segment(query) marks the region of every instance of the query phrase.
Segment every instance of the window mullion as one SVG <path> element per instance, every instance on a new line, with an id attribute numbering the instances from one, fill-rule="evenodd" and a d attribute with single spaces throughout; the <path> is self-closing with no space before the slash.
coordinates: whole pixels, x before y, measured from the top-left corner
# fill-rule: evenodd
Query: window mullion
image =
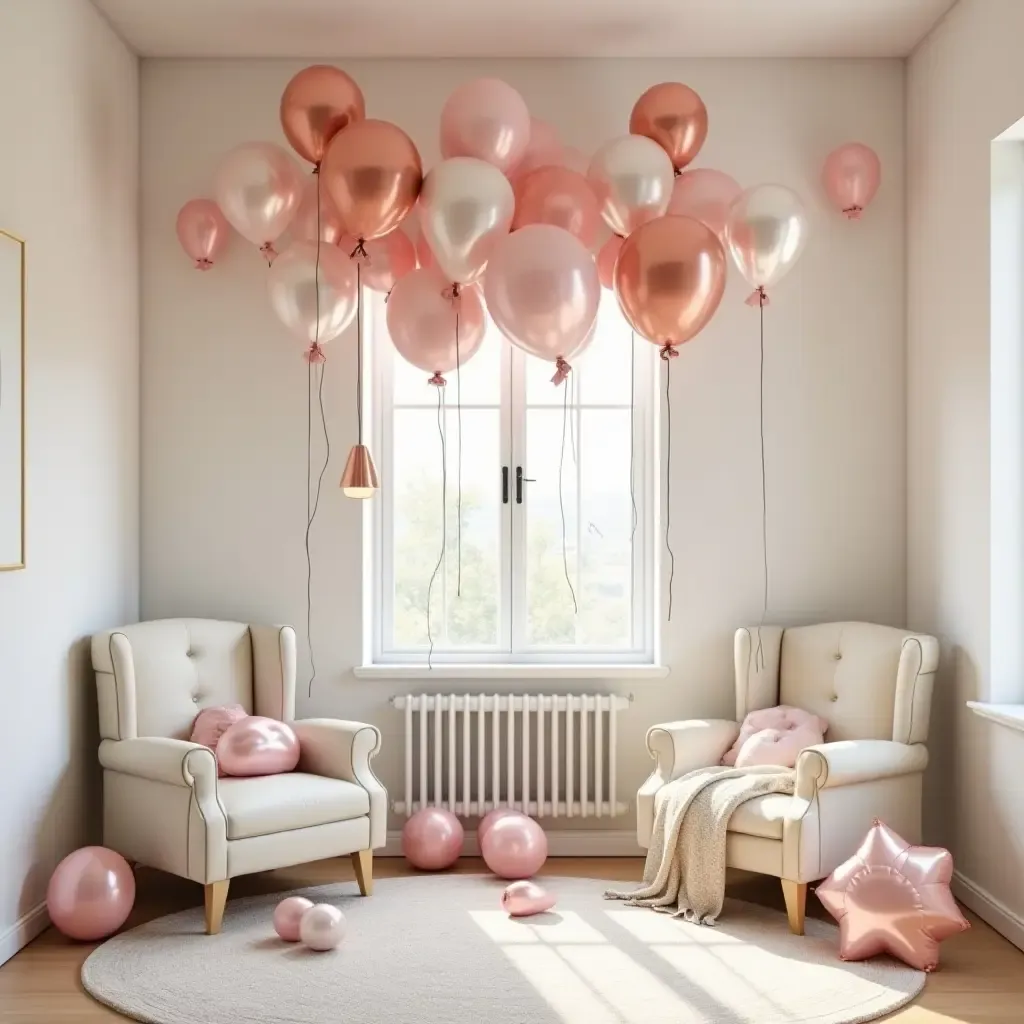
<path id="1" fill-rule="evenodd" d="M 511 654 L 520 654 L 526 648 L 527 604 L 527 557 L 526 504 L 530 496 L 525 491 L 522 505 L 516 501 L 516 468 L 522 465 L 524 475 L 530 475 L 525 463 L 526 445 L 526 395 L 525 354 L 516 346 L 508 345 L 508 369 L 511 455 L 510 470 L 511 549 L 509 558 L 510 568 Z"/>

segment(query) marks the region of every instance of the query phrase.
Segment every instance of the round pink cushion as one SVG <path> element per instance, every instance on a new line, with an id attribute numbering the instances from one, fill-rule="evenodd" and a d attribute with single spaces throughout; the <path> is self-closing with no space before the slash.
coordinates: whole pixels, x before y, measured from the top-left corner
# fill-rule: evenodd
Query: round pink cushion
<path id="1" fill-rule="evenodd" d="M 824 719 L 803 710 L 786 705 L 749 712 L 744 720 L 737 740 L 723 757 L 722 764 L 743 768 L 758 765 L 777 765 L 794 768 L 798 756 L 803 749 L 823 742 L 828 725 Z"/>
<path id="2" fill-rule="evenodd" d="M 208 747 L 215 752 L 218 743 L 222 735 L 231 725 L 248 717 L 248 712 L 239 704 L 213 707 L 202 710 L 195 718 L 190 738 L 191 742 L 198 743 Z M 225 774 L 218 761 L 218 775 L 222 777 Z"/>

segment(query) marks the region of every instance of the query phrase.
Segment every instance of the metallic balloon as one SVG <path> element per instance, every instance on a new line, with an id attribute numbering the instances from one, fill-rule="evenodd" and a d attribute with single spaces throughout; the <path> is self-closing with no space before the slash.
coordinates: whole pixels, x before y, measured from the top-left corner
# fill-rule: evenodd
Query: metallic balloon
<path id="1" fill-rule="evenodd" d="M 816 889 L 819 899 L 840 925 L 840 958 L 856 962 L 886 952 L 923 971 L 932 971 L 938 966 L 940 941 L 971 927 L 957 906 L 949 888 L 954 868 L 951 854 L 943 848 L 910 845 L 877 818 L 855 855 L 835 869 Z"/>
<path id="2" fill-rule="evenodd" d="M 830 200 L 847 218 L 853 220 L 860 219 L 864 210 L 874 198 L 881 181 L 881 162 L 874 150 L 862 143 L 851 143 L 841 146 L 828 155 L 823 170 L 823 184 Z"/>
<path id="3" fill-rule="evenodd" d="M 563 166 L 544 166 L 520 175 L 515 182 L 515 212 L 512 226 L 513 231 L 530 224 L 549 224 L 563 228 L 580 239 L 587 248 L 593 247 L 600 225 L 600 216 L 596 197 L 586 177 Z"/>
<path id="4" fill-rule="evenodd" d="M 370 119 L 355 122 L 339 132 L 328 145 L 320 170 L 323 183 L 348 231 L 358 238 L 366 240 L 380 237 L 395 229 L 415 205 L 422 183 L 422 165 L 418 151 L 407 134 L 391 122 Z"/>
<path id="5" fill-rule="evenodd" d="M 744 190 L 729 174 L 709 168 L 698 168 L 684 171 L 676 177 L 667 213 L 691 217 L 703 223 L 713 230 L 725 245 L 725 229 L 732 206 Z"/>
<path id="6" fill-rule="evenodd" d="M 492 826 L 498 821 L 508 817 L 521 817 L 525 816 L 522 812 L 509 807 L 496 808 L 484 815 L 477 827 L 477 841 L 478 845 L 482 843 L 484 838 Z"/>
<path id="7" fill-rule="evenodd" d="M 798 195 L 787 187 L 775 184 L 764 184 L 746 190 L 732 206 L 726 226 L 726 238 L 729 250 L 739 270 L 755 291 L 749 302 L 761 295 L 785 276 L 798 260 L 807 241 L 809 225 L 804 207 Z"/>
<path id="8" fill-rule="evenodd" d="M 613 232 L 625 238 L 641 225 L 664 214 L 670 201 L 674 176 L 673 166 L 665 151 L 656 143 L 640 135 L 627 135 L 606 143 L 594 156 L 589 166 L 588 177 L 599 203 L 601 215 Z"/>
<path id="9" fill-rule="evenodd" d="M 230 228 L 217 204 L 210 199 L 194 199 L 187 202 L 179 212 L 176 223 L 176 229 L 180 244 L 186 253 L 194 262 L 195 268 L 204 271 L 210 269 L 227 242 Z"/>
<path id="10" fill-rule="evenodd" d="M 363 247 L 366 254 L 361 266 L 361 284 L 375 291 L 389 293 L 398 281 L 416 268 L 417 260 L 415 247 L 404 229 L 397 229 L 378 239 L 364 242 Z M 351 255 L 358 245 L 358 239 L 346 234 L 338 243 L 340 250 Z"/>
<path id="11" fill-rule="evenodd" d="M 596 262 L 600 281 L 603 288 L 610 290 L 614 288 L 614 268 L 624 240 L 620 236 L 612 235 L 605 242 L 598 251 Z"/>
<path id="12" fill-rule="evenodd" d="M 280 102 L 280 120 L 286 137 L 293 148 L 305 159 L 317 165 L 322 161 L 326 147 L 336 134 L 350 124 L 365 117 L 365 103 L 363 95 L 355 81 L 341 69 L 326 65 L 313 65 L 302 70 L 291 79 L 285 89 Z"/>
<path id="13" fill-rule="evenodd" d="M 421 870 L 441 870 L 452 866 L 461 854 L 464 838 L 464 830 L 457 817 L 445 807 L 427 806 L 414 813 L 406 822 L 402 830 L 402 853 L 412 866 Z"/>
<path id="14" fill-rule="evenodd" d="M 306 911 L 315 906 L 309 899 L 297 896 L 284 898 L 275 908 L 273 916 L 273 925 L 276 933 L 284 942 L 298 942 L 300 938 L 300 928 L 301 920 Z"/>
<path id="15" fill-rule="evenodd" d="M 505 817 L 495 822 L 481 843 L 481 852 L 484 860 L 490 870 L 501 878 L 510 879 L 523 879 L 531 877 L 542 867 L 547 857 L 548 845 L 546 834 L 538 823 L 530 817 Z"/>
<path id="16" fill-rule="evenodd" d="M 674 348 L 692 339 L 707 325 L 720 304 L 726 284 L 726 256 L 718 237 L 704 224 L 687 217 L 665 216 L 640 227 L 624 241 L 615 264 L 614 289 L 625 317 L 640 335 L 661 347 L 663 358 L 668 358 Z"/>
<path id="17" fill-rule="evenodd" d="M 441 152 L 444 159 L 461 156 L 478 158 L 492 164 L 503 172 L 508 172 L 522 160 L 530 141 L 531 119 L 526 103 L 515 89 L 500 79 L 481 78 L 463 84 L 454 91 L 444 105 L 441 115 Z"/>
<path id="18" fill-rule="evenodd" d="M 338 245 L 345 234 L 344 225 L 326 189 L 320 187 L 320 177 L 311 175 L 304 188 L 301 202 L 290 229 L 290 237 L 297 240 L 316 241 L 319 232 L 320 239 L 329 245 Z"/>
<path id="19" fill-rule="evenodd" d="M 329 904 L 316 904 L 305 911 L 300 920 L 299 936 L 303 944 L 311 950 L 321 952 L 332 950 L 340 944 L 346 932 L 346 920 L 341 910 Z"/>
<path id="20" fill-rule="evenodd" d="M 136 894 L 135 880 L 131 867 L 121 855 L 110 849 L 92 846 L 78 849 L 68 855 L 58 864 L 49 881 L 46 896 L 46 907 L 51 923 L 67 937 L 81 941 L 95 941 L 105 938 L 120 928 L 130 914 Z"/>
<path id="21" fill-rule="evenodd" d="M 545 912 L 553 907 L 556 902 L 555 896 L 534 882 L 526 880 L 519 880 L 509 885 L 504 891 L 501 898 L 501 908 L 512 917 L 529 916 Z"/>
<path id="22" fill-rule="evenodd" d="M 631 113 L 629 128 L 631 133 L 650 138 L 665 150 L 676 170 L 686 167 L 695 157 L 705 141 L 708 130 L 708 113 L 703 101 L 695 91 L 682 83 L 668 82 L 652 86 L 637 101 Z"/>
<path id="23" fill-rule="evenodd" d="M 494 166 L 484 161 L 468 157 L 456 157 L 440 162 L 426 175 L 420 200 L 420 228 L 437 264 L 448 281 L 463 284 L 474 282 L 483 272 L 497 242 L 509 233 L 515 206 L 514 192 L 506 177 Z"/>
<path id="24" fill-rule="evenodd" d="M 299 741 L 294 731 L 287 723 L 260 716 L 250 716 L 228 727 L 219 739 L 215 753 L 219 765 L 228 776 L 255 776 L 275 774 L 293 771 L 297 765 L 300 753 Z"/>

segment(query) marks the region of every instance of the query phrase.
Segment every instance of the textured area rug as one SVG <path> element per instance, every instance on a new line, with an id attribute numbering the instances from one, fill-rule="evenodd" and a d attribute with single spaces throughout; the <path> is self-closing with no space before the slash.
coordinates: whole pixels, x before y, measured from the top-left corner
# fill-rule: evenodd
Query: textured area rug
<path id="1" fill-rule="evenodd" d="M 360 899 L 351 883 L 298 891 L 315 901 L 335 903 L 347 915 L 348 933 L 339 950 L 318 954 L 278 940 L 271 927 L 272 909 L 284 893 L 228 902 L 222 935 L 205 937 L 201 908 L 170 915 L 117 936 L 93 952 L 81 970 L 84 986 L 95 998 L 139 1020 L 159 1024 L 407 1024 L 811 1024 L 860 1024 L 898 1008 L 923 989 L 925 975 L 886 959 L 846 965 L 838 959 L 835 927 L 808 920 L 806 937 L 791 936 L 783 914 L 730 899 L 716 928 L 702 927 L 647 910 L 603 900 L 603 890 L 623 883 L 546 876 L 541 882 L 559 897 L 554 911 L 531 918 L 510 919 L 498 908 L 503 883 L 486 876 L 438 875 L 378 880 L 374 896 Z"/>

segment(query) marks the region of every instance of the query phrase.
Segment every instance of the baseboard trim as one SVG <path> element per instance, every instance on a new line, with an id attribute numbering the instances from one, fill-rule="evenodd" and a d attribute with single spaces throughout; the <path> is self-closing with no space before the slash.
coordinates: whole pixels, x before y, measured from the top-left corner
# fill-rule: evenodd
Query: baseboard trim
<path id="1" fill-rule="evenodd" d="M 19 918 L 16 922 L 0 935 L 0 966 L 11 958 L 46 929 L 50 924 L 45 901 L 38 904 Z"/>
<path id="2" fill-rule="evenodd" d="M 546 830 L 550 857 L 641 857 L 647 853 L 638 845 L 635 830 Z M 390 857 L 401 856 L 401 831 L 388 831 L 386 846 L 376 852 L 378 856 Z M 479 856 L 479 846 L 475 830 L 466 833 L 463 851 L 464 856 Z"/>
<path id="3" fill-rule="evenodd" d="M 965 876 L 961 872 L 954 870 L 952 884 L 952 890 L 955 897 L 1005 938 L 1020 949 L 1024 950 L 1024 919 L 982 887 Z"/>

